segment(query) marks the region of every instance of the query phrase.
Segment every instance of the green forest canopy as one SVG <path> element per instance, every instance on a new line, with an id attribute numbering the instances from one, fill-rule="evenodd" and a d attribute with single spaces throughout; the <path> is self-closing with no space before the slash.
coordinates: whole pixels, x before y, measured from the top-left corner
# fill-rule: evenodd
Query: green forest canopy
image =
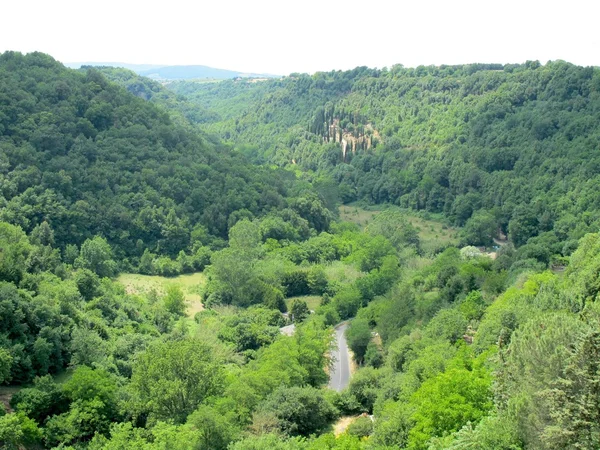
<path id="1" fill-rule="evenodd" d="M 596 449 L 600 430 L 598 389 L 600 240 L 597 217 L 598 71 L 562 63 L 377 70 L 360 69 L 256 83 L 228 82 L 205 86 L 181 83 L 173 86 L 186 100 L 151 82 L 116 69 L 69 71 L 45 54 L 0 54 L 0 384 L 0 440 L 1 448 L 142 449 L 322 450 L 419 449 Z M 187 318 L 184 294 L 178 288 L 135 294 L 113 280 L 123 269 L 167 276 L 202 270 L 207 280 L 202 293 L 205 310 Z M 470 246 L 431 245 L 406 217 L 417 210 L 461 227 L 465 244 L 487 244 L 503 230 L 512 242 L 497 249 L 495 259 Z M 333 325 L 351 318 L 347 338 L 360 368 L 340 394 L 326 389 Z M 397 204 L 371 216 L 364 228 L 334 219 L 339 200 Z M 365 414 L 337 438 L 331 431 L 337 418 Z M 297 332 L 292 337 L 280 334 L 288 298 Z M 357 146 L 342 159 L 337 129 Z M 220 141 L 232 141 L 239 153 Z"/>
<path id="2" fill-rule="evenodd" d="M 336 71 L 311 75 L 293 74 L 283 79 L 254 83 L 240 79 L 204 85 L 182 81 L 169 84 L 168 88 L 219 115 L 201 124 L 202 129 L 233 143 L 257 161 L 271 162 L 283 167 L 291 166 L 332 179 L 338 187 L 340 200 L 344 202 L 391 203 L 402 207 L 444 214 L 452 224 L 465 227 L 471 244 L 488 246 L 501 230 L 518 247 L 530 242 L 529 254 L 546 264 L 552 254 L 567 256 L 574 248 L 575 242 L 587 232 L 596 230 L 599 222 L 598 149 L 600 142 L 600 69 L 574 66 L 561 60 L 545 64 L 473 65 L 406 68 L 400 66 L 379 70 L 362 67 L 349 71 Z M 342 153 L 340 134 L 350 143 L 355 140 L 355 150 Z M 539 248 L 540 240 L 551 254 Z"/>

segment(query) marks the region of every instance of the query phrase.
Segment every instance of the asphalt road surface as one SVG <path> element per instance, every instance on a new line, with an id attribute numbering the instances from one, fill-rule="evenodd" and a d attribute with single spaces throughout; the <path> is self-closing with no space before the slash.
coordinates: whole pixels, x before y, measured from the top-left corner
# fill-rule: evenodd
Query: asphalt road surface
<path id="1" fill-rule="evenodd" d="M 329 387 L 334 390 L 341 391 L 348 385 L 350 378 L 350 357 L 346 340 L 344 333 L 348 326 L 347 321 L 337 326 L 335 329 L 336 349 L 332 352 L 333 364 L 330 373 Z"/>

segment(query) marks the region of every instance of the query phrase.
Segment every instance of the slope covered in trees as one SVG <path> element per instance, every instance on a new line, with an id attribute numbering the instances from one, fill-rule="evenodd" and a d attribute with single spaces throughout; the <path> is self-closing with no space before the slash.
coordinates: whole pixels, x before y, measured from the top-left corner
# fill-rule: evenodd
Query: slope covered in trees
<path id="1" fill-rule="evenodd" d="M 382 70 L 360 68 L 346 72 L 318 73 L 312 76 L 294 74 L 283 79 L 257 83 L 230 81 L 215 84 L 173 83 L 168 88 L 218 113 L 220 118 L 204 125 L 204 129 L 230 141 L 258 161 L 268 161 L 284 166 L 297 164 L 302 169 L 329 175 L 339 187 L 339 198 L 345 202 L 361 200 L 371 203 L 390 203 L 409 208 L 444 213 L 453 224 L 466 227 L 469 243 L 488 246 L 501 229 L 518 248 L 529 242 L 524 257 L 547 265 L 551 258 L 569 255 L 579 237 L 598 228 L 598 146 L 600 142 L 600 70 L 576 66 L 557 60 L 544 65 L 534 62 L 518 65 L 480 65 L 404 68 L 400 66 Z M 348 143 L 344 156 L 340 137 Z"/>
<path id="2" fill-rule="evenodd" d="M 25 55 L 8 52 L 0 56 L 0 181 L 0 219 L 20 226 L 28 233 L 46 220 L 53 230 L 57 247 L 64 250 L 69 245 L 80 245 L 87 239 L 97 235 L 103 235 L 116 252 L 120 264 L 137 266 L 145 250 L 174 258 L 180 251 L 193 252 L 199 246 L 216 244 L 227 237 L 228 229 L 240 218 L 252 218 L 271 212 L 290 209 L 286 214 L 296 217 L 310 211 L 294 205 L 318 200 L 304 195 L 301 188 L 293 191 L 291 174 L 275 169 L 252 167 L 239 155 L 191 130 L 184 117 L 172 119 L 168 112 L 127 92 L 109 81 L 96 69 L 80 72 L 67 69 L 48 56 L 36 53 Z"/>
<path id="3" fill-rule="evenodd" d="M 531 449 L 596 448 L 600 433 L 598 357 L 600 237 L 597 232 L 596 126 L 598 72 L 561 63 L 517 66 L 368 70 L 291 77 L 261 84 L 225 83 L 208 87 L 180 84 L 191 100 L 184 101 L 151 82 L 117 69 L 70 71 L 42 53 L 0 55 L 0 433 L 0 448 L 235 450 Z M 470 246 L 432 245 L 407 218 L 406 208 L 389 207 L 352 223 L 335 221 L 336 191 L 345 199 L 388 203 L 442 214 L 464 228 L 464 241 L 487 243 L 501 227 L 517 246 L 504 245 L 492 256 Z M 179 287 L 132 293 L 112 278 L 123 268 L 153 275 L 203 271 L 202 310 L 187 317 L 185 297 Z M 333 325 L 349 319 L 347 340 L 359 369 L 341 394 L 326 388 Z M 246 157 L 300 167 L 303 171 L 248 164 Z M 357 418 L 340 436 L 333 435 L 333 423 L 342 416 Z M 240 143 L 241 155 L 199 129 Z M 281 334 L 280 326 L 295 324 L 293 336 Z M 550 262 L 566 266 L 566 270 L 545 270 Z M 340 137 L 351 146 L 342 159 Z M 557 117 L 551 127 L 533 125 Z"/>

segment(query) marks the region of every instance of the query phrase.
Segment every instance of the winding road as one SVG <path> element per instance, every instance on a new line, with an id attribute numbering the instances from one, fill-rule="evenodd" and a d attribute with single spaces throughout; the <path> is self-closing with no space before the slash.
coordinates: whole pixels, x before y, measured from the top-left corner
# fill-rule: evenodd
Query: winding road
<path id="1" fill-rule="evenodd" d="M 332 352 L 332 356 L 333 364 L 330 371 L 329 389 L 330 388 L 338 392 L 343 390 L 348 385 L 350 378 L 350 364 L 351 360 L 345 336 L 345 332 L 348 326 L 348 322 L 344 322 L 335 327 L 336 348 Z"/>

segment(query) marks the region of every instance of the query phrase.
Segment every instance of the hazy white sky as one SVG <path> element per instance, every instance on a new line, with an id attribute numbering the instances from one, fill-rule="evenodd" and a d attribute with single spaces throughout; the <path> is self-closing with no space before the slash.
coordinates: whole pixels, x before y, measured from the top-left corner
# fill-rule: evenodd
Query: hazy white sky
<path id="1" fill-rule="evenodd" d="M 384 67 L 399 63 L 407 66 L 489 62 L 500 63 L 563 59 L 581 65 L 600 65 L 599 0 L 542 1 L 536 0 L 459 0 L 455 1 L 369 0 L 360 2 L 332 0 L 298 0 L 293 2 L 282 0 L 165 0 L 160 2 L 131 0 L 76 1 L 72 0 L 4 0 L 1 9 L 3 18 L 0 30 L 0 50 L 43 51 L 63 62 L 108 61 L 173 65 L 178 64 L 197 64 L 242 71 L 282 74 L 352 68 L 357 66 Z"/>

